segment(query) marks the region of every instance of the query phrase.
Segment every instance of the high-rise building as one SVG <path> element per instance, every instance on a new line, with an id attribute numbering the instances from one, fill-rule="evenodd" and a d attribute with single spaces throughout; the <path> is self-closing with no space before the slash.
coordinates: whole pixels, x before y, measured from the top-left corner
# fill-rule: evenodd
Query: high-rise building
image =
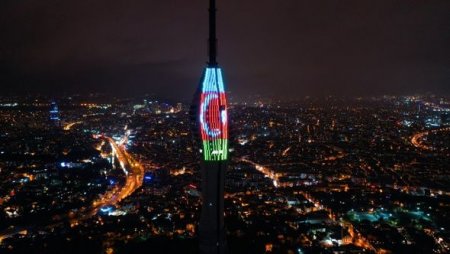
<path id="1" fill-rule="evenodd" d="M 226 253 L 226 240 L 224 224 L 224 182 L 225 174 L 228 158 L 228 126 L 227 103 L 222 73 L 216 60 L 217 52 L 216 25 L 216 5 L 215 0 L 210 0 L 209 15 L 209 60 L 195 95 L 191 110 L 191 115 L 195 124 L 195 131 L 200 142 L 202 182 L 202 208 L 199 226 L 199 245 L 201 253 Z"/>
<path id="2" fill-rule="evenodd" d="M 54 100 L 51 104 L 50 113 L 49 111 L 50 116 L 50 120 L 56 125 L 54 126 L 60 126 L 60 116 L 58 107 L 55 101 Z"/>

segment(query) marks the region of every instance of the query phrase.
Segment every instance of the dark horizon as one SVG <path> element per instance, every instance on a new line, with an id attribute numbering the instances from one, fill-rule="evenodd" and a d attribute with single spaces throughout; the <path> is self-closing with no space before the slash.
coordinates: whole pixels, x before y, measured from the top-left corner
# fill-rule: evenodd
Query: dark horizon
<path id="1" fill-rule="evenodd" d="M 450 2 L 445 0 L 421 1 L 378 1 L 374 4 L 362 1 L 326 1 L 314 2 L 291 0 L 280 3 L 265 0 L 256 2 L 218 1 L 219 63 L 225 70 L 226 82 L 231 93 L 245 97 L 256 93 L 277 98 L 311 95 L 354 95 L 409 94 L 423 93 L 450 94 Z M 100 92 L 113 95 L 138 95 L 152 93 L 165 98 L 186 100 L 192 96 L 192 89 L 198 85 L 200 75 L 208 57 L 205 49 L 207 44 L 207 16 L 206 1 L 141 1 L 125 4 L 115 1 L 88 3 L 76 1 L 7 1 L 0 2 L 0 93 L 5 94 L 52 94 Z"/>

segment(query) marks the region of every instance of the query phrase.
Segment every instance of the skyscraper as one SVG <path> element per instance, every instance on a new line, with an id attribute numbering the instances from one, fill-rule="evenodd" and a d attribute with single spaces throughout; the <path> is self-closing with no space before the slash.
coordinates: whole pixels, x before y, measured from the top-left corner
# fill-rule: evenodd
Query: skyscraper
<path id="1" fill-rule="evenodd" d="M 195 95 L 191 111 L 195 125 L 195 131 L 199 140 L 201 141 L 201 149 L 202 195 L 203 201 L 199 227 L 199 241 L 201 253 L 225 253 L 226 249 L 226 244 L 224 222 L 224 180 L 228 157 L 228 123 L 227 104 L 224 84 L 221 70 L 216 60 L 217 52 L 216 25 L 216 5 L 215 0 L 210 0 L 209 17 L 209 60 Z"/>
<path id="2" fill-rule="evenodd" d="M 49 111 L 50 116 L 50 120 L 56 125 L 54 126 L 60 126 L 60 121 L 59 110 L 57 105 L 55 101 L 54 100 L 51 104 L 50 113 Z"/>

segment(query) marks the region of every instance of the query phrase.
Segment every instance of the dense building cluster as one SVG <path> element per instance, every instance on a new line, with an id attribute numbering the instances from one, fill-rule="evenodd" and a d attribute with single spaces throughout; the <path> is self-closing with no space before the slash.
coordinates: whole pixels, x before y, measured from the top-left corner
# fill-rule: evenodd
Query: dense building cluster
<path id="1" fill-rule="evenodd" d="M 448 169 L 450 161 L 450 101 L 446 98 L 430 96 L 386 97 L 345 99 L 330 97 L 319 99 L 306 98 L 290 102 L 255 100 L 230 104 L 230 158 L 225 187 L 225 219 L 229 249 L 233 253 L 447 253 L 450 246 L 450 179 Z M 201 148 L 192 136 L 191 121 L 187 104 L 160 101 L 150 97 L 134 99 L 111 99 L 95 94 L 88 96 L 75 96 L 60 98 L 30 97 L 0 98 L 0 253 L 57 253 L 64 248 L 69 253 L 131 253 L 151 249 L 157 253 L 196 252 L 201 200 L 199 161 Z"/>

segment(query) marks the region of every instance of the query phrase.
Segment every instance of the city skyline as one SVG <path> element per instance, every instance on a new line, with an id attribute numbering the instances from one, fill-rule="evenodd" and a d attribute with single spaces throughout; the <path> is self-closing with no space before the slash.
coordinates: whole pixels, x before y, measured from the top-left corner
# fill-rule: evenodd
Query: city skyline
<path id="1" fill-rule="evenodd" d="M 280 253 L 293 252 L 298 254 L 333 253 L 447 253 L 449 249 L 449 165 L 450 97 L 424 96 L 388 96 L 346 99 L 330 97 L 325 101 L 309 98 L 300 99 L 295 102 L 279 102 L 263 103 L 259 100 L 230 104 L 230 158 L 224 184 L 224 216 L 229 253 Z M 33 97 L 14 98 L 0 96 L 0 252 L 15 253 L 67 253 L 125 254 L 149 250 L 156 253 L 198 253 L 199 225 L 204 189 L 199 159 L 202 155 L 192 139 L 189 104 L 175 103 L 169 104 L 153 99 L 111 99 L 73 96 L 58 99 L 58 104 L 53 103 L 52 98 Z"/>

